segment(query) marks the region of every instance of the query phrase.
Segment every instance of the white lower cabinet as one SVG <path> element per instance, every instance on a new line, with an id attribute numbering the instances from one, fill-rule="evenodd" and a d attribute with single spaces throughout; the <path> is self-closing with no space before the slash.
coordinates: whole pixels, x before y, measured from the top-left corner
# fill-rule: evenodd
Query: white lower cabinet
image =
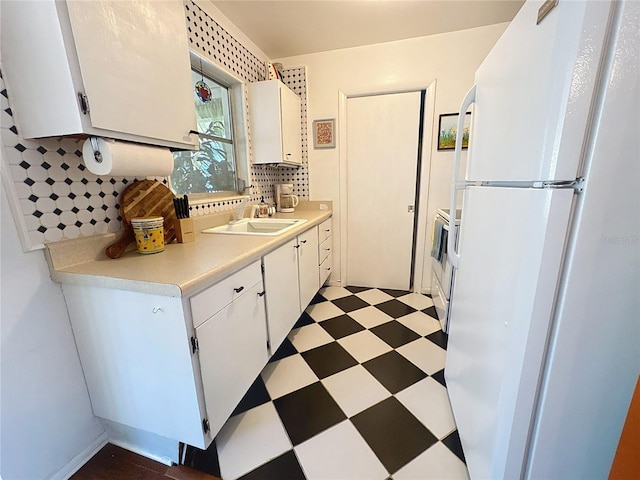
<path id="1" fill-rule="evenodd" d="M 62 284 L 94 412 L 96 416 L 202 448 L 207 447 L 267 362 L 268 357 L 264 293 L 259 260 L 189 299 L 170 297 L 103 288 Z"/>
<path id="2" fill-rule="evenodd" d="M 83 370 L 95 416 L 206 449 L 213 437 L 206 427 L 207 416 L 202 393 L 202 384 L 197 357 L 192 352 L 192 329 L 181 298 L 155 295 L 104 288 L 63 284 L 63 289 Z"/>
<path id="3" fill-rule="evenodd" d="M 332 256 L 331 252 L 332 248 L 332 227 L 331 218 L 319 225 L 318 229 L 319 245 L 318 249 L 319 271 L 319 287 L 322 287 L 331 273 L 332 263 Z"/>
<path id="4" fill-rule="evenodd" d="M 91 286 L 68 284 L 62 285 L 94 413 L 98 417 L 203 449 L 207 448 L 267 362 L 270 354 L 276 350 L 319 289 L 318 227 L 314 226 L 297 237 L 237 272 L 190 297 L 180 298 Z"/>
<path id="5" fill-rule="evenodd" d="M 264 277 L 266 296 L 267 320 L 271 353 L 274 353 L 288 334 L 304 310 L 311 301 L 319 289 L 318 278 L 318 234 L 317 227 L 313 227 L 300 235 L 295 239 L 273 251 L 263 257 Z"/>

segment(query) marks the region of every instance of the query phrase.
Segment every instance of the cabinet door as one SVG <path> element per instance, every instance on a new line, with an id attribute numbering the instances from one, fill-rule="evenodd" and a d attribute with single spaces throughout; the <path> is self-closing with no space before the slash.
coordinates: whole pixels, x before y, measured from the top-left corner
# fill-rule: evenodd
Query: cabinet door
<path id="1" fill-rule="evenodd" d="M 264 267 L 264 278 L 266 294 L 266 303 L 269 337 L 272 354 L 276 350 L 288 334 L 300 315 L 298 275 L 297 241 L 294 239 L 263 257 Z"/>
<path id="2" fill-rule="evenodd" d="M 187 136 L 188 131 L 196 128 L 185 20 L 182 2 L 63 1 L 41 0 L 2 2 L 2 25 L 1 32 L 3 74 L 16 116 L 16 124 L 24 139 L 79 134 L 87 134 L 151 144 L 193 149 L 197 143 L 197 136 Z M 78 95 L 87 95 L 89 108 L 82 108 Z"/>
<path id="3" fill-rule="evenodd" d="M 281 118 L 282 123 L 281 127 L 282 131 L 282 161 L 288 163 L 301 164 L 301 105 L 300 98 L 286 86 L 281 85 L 280 90 Z"/>
<path id="4" fill-rule="evenodd" d="M 284 84 L 278 80 L 248 83 L 249 113 L 254 164 L 270 164 L 285 163 L 300 165 L 302 161 L 301 146 L 301 105 L 300 98 Z"/>
<path id="5" fill-rule="evenodd" d="M 268 360 L 264 299 L 262 295 L 262 281 L 248 290 L 240 297 L 196 329 L 196 334 L 199 346 L 199 356 L 207 414 L 212 436 L 217 433 L 251 385 Z"/>
<path id="6" fill-rule="evenodd" d="M 195 128 L 195 116 L 183 2 L 156 2 L 150 1 L 128 2 L 95 0 L 90 2 L 67 2 L 69 15 L 86 95 L 89 101 L 91 124 L 95 128 L 127 133 L 181 143 L 190 143 L 188 131 Z"/>
<path id="7" fill-rule="evenodd" d="M 318 250 L 318 229 L 315 227 L 301 234 L 298 238 L 299 272 L 300 300 L 300 312 L 304 311 L 311 301 L 319 289 L 319 273 Z"/>

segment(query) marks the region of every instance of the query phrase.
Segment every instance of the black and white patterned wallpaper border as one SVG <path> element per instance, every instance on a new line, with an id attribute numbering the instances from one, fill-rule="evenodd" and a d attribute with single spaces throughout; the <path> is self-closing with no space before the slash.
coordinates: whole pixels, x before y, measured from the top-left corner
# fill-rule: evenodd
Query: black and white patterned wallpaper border
<path id="1" fill-rule="evenodd" d="M 87 170 L 82 160 L 82 140 L 70 138 L 51 138 L 32 140 L 22 138 L 14 122 L 9 93 L 6 89 L 0 68 L 1 135 L 3 147 L 3 172 L 9 175 L 11 187 L 7 193 L 15 195 L 12 201 L 20 218 L 18 223 L 23 226 L 23 242 L 27 250 L 42 249 L 45 243 L 120 230 L 122 226 L 118 202 L 120 194 L 130 182 L 142 179 L 115 177 L 98 177 Z M 185 12 L 189 33 L 190 48 L 248 82 L 264 80 L 265 76 L 264 67 L 259 59 L 218 24 L 194 3 L 190 1 L 185 4 Z M 308 165 L 306 123 L 306 68 L 285 69 L 283 81 L 301 98 L 302 149 L 303 166 L 294 169 L 259 165 L 250 167 L 251 199 L 255 203 L 263 197 L 268 202 L 274 202 L 273 184 L 284 182 L 294 183 L 295 192 L 303 199 L 308 199 Z M 233 210 L 239 200 L 226 200 L 201 204 L 191 210 L 197 215 Z M 166 178 L 156 178 L 166 183 Z"/>

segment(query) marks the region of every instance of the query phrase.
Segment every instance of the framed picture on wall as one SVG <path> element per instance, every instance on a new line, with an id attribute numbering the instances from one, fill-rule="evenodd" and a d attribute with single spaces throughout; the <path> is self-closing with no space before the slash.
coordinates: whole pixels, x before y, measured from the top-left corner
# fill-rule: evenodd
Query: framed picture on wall
<path id="1" fill-rule="evenodd" d="M 439 117 L 439 121 L 438 150 L 454 150 L 457 136 L 458 113 L 452 113 L 448 114 L 441 114 Z M 462 149 L 466 149 L 468 148 L 471 113 L 467 112 L 465 116 L 462 144 Z"/>
<path id="2" fill-rule="evenodd" d="M 313 131 L 314 147 L 315 149 L 328 148 L 335 148 L 335 119 L 322 119 L 313 121 Z"/>

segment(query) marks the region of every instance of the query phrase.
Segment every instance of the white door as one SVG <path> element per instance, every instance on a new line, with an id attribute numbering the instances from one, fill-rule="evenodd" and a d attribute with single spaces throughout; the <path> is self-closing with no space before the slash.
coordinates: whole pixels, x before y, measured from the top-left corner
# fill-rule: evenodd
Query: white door
<path id="1" fill-rule="evenodd" d="M 207 413 L 212 435 L 215 436 L 253 382 L 256 375 L 266 364 L 268 359 L 267 344 L 267 335 L 265 327 L 265 306 L 261 294 L 264 285 L 260 282 L 249 289 L 241 296 L 201 325 L 196 330 L 199 346 L 199 356 Z"/>
<path id="2" fill-rule="evenodd" d="M 282 156 L 279 160 L 291 163 L 301 164 L 301 98 L 286 86 L 278 81 L 280 98 L 281 114 Z"/>
<path id="3" fill-rule="evenodd" d="M 477 86 L 472 123 L 467 180 L 489 181 L 574 180 L 577 172 L 592 100 L 592 89 L 598 73 L 597 65 L 601 56 L 611 2 L 588 2 L 571 1 L 561 2 L 538 25 L 537 18 L 540 2 L 526 2 L 513 21 L 478 69 L 475 78 Z"/>
<path id="4" fill-rule="evenodd" d="M 460 261 L 451 298 L 449 328 L 445 374 L 448 393 L 471 478 L 519 478 L 532 412 L 534 398 L 552 311 L 574 191 L 570 189 L 544 189 L 481 187 L 475 186 L 466 188 L 459 242 Z"/>
<path id="5" fill-rule="evenodd" d="M 192 83 L 185 31 L 183 6 L 181 2 L 132 2 L 93 1 L 89 2 L 67 2 L 73 35 L 81 69 L 83 82 L 89 101 L 91 123 L 93 127 L 184 143 L 190 143 L 183 139 L 190 130 L 196 128 Z M 157 25 L 161 17 L 162 29 Z M 99 61 L 95 54 L 99 51 Z"/>
<path id="6" fill-rule="evenodd" d="M 320 288 L 319 281 L 318 242 L 318 229 L 315 227 L 302 234 L 298 238 L 298 261 L 299 277 L 300 299 L 300 312 L 304 311 Z"/>
<path id="7" fill-rule="evenodd" d="M 298 270 L 297 239 L 292 239 L 291 241 L 264 256 L 264 285 L 266 292 L 266 303 L 268 330 L 271 352 L 274 353 L 286 337 L 301 314 L 299 299 L 300 295 L 298 280 Z"/>
<path id="8" fill-rule="evenodd" d="M 348 285 L 377 287 L 408 290 L 410 285 L 414 216 L 412 212 L 415 198 L 420 107 L 420 92 L 411 92 L 350 98 L 347 102 L 347 265 L 346 277 Z"/>

